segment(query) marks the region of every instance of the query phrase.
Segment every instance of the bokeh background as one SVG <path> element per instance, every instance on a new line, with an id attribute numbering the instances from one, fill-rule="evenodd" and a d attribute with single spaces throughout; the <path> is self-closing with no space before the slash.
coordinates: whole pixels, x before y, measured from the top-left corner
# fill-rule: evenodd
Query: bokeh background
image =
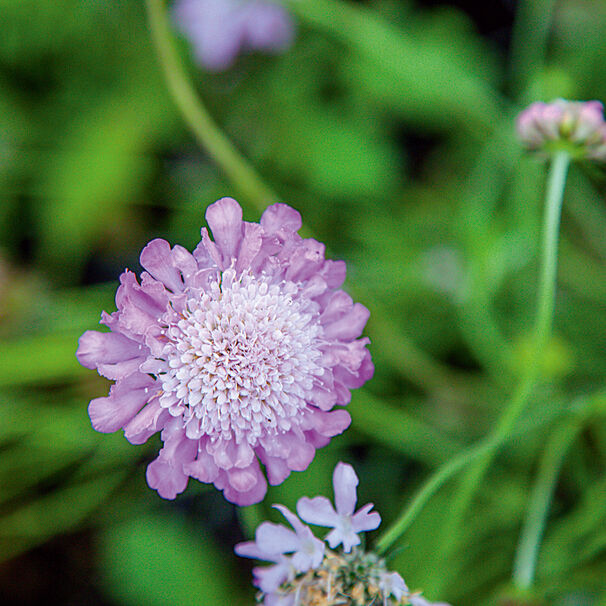
<path id="1" fill-rule="evenodd" d="M 301 495 L 331 494 L 331 472 L 338 459 L 353 463 L 360 477 L 360 502 L 374 501 L 387 527 L 435 469 L 490 430 L 528 359 L 535 292 L 545 163 L 519 149 L 512 124 L 516 112 L 528 102 L 558 97 L 606 100 L 606 4 L 600 0 L 376 1 L 307 0 L 289 5 L 298 28 L 293 46 L 281 55 L 246 54 L 225 72 L 210 74 L 194 62 L 188 40 L 177 39 L 183 63 L 210 113 L 263 179 L 285 200 L 302 212 L 307 233 L 326 243 L 329 256 L 348 261 L 347 289 L 373 312 L 367 328 L 377 374 L 349 405 L 353 426 L 318 454 L 308 470 L 271 489 L 264 505 L 236 511 L 214 488 L 194 482 L 173 502 L 164 501 L 145 484 L 144 472 L 160 441 L 133 447 L 121 436 L 94 433 L 85 412 L 89 399 L 106 394 L 108 382 L 78 365 L 74 355 L 80 333 L 96 326 L 101 310 L 113 311 L 118 274 L 126 267 L 139 272 L 138 252 L 154 236 L 192 248 L 197 243 L 206 205 L 227 194 L 240 198 L 247 220 L 259 220 L 259 203 L 241 196 L 195 140 L 169 96 L 149 35 L 144 3 L 138 0 L 0 0 L 0 589 L 3 605 L 133 606 L 152 605 L 253 604 L 250 563 L 234 557 L 233 548 L 261 518 L 273 518 L 269 503 L 293 504 Z M 457 549 L 444 561 L 441 530 L 458 478 L 439 491 L 403 538 L 389 562 L 411 585 L 457 606 L 521 603 L 506 601 L 513 557 L 528 499 L 545 446 L 569 407 L 591 401 L 596 413 L 587 415 L 563 459 L 537 570 L 538 603 L 560 606 L 606 606 L 606 374 L 606 182 L 602 168 L 573 166 L 564 203 L 554 336 L 542 359 L 543 375 L 516 437 L 499 452 L 456 539 Z"/>

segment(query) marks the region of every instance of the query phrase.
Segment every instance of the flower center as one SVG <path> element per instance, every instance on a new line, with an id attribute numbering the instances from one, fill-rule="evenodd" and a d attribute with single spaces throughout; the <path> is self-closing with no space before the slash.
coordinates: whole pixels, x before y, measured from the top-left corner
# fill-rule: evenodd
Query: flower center
<path id="1" fill-rule="evenodd" d="M 207 435 L 214 439 L 245 441 L 254 446 L 263 435 L 289 430 L 296 423 L 316 376 L 324 373 L 318 363 L 321 355 L 319 348 L 322 329 L 317 319 L 318 306 L 302 294 L 298 285 L 292 282 L 273 283 L 267 276 L 256 277 L 247 273 L 237 276 L 233 269 L 228 269 L 205 291 L 189 298 L 179 320 L 170 322 L 166 332 L 168 340 L 161 357 L 168 363 L 168 372 L 159 375 L 164 393 L 159 401 L 175 416 L 183 416 L 188 437 L 194 439 Z"/>

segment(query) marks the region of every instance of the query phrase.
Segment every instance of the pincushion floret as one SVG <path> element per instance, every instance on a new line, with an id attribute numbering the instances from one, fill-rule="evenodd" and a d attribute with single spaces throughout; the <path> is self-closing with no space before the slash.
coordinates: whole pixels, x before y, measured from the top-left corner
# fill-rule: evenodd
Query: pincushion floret
<path id="1" fill-rule="evenodd" d="M 140 444 L 159 431 L 164 445 L 147 469 L 147 481 L 162 497 L 171 499 L 186 489 L 189 477 L 216 485 L 230 501 L 242 506 L 263 500 L 268 483 L 279 484 L 293 471 L 305 470 L 317 450 L 346 429 L 351 422 L 347 411 L 333 408 L 350 402 L 350 390 L 360 386 L 374 374 L 366 338 L 359 338 L 370 313 L 339 288 L 345 279 L 345 263 L 324 259 L 324 245 L 312 239 L 302 239 L 297 233 L 302 224 L 299 212 L 282 203 L 266 209 L 259 224 L 242 221 L 242 208 L 232 198 L 224 198 L 209 206 L 205 217 L 214 237 L 203 227 L 201 241 L 193 253 L 158 238 L 148 244 L 139 257 L 144 270 L 139 279 L 127 269 L 122 275 L 116 297 L 117 312 L 102 314 L 101 321 L 111 332 L 86 331 L 80 339 L 77 354 L 80 363 L 114 381 L 108 396 L 91 400 L 89 413 L 93 427 L 102 433 L 122 430 L 131 443 Z"/>
<path id="2" fill-rule="evenodd" d="M 418 592 L 411 592 L 400 574 L 388 569 L 385 560 L 371 551 L 361 548 L 360 533 L 378 528 L 381 518 L 377 512 L 370 512 L 374 504 L 367 504 L 354 513 L 357 498 L 356 489 L 358 478 L 351 465 L 341 462 L 334 468 L 333 479 L 336 510 L 326 497 L 300 498 L 297 503 L 297 511 L 303 520 L 316 525 L 328 526 L 334 529 L 326 538 L 328 546 L 314 536 L 309 528 L 294 514 L 282 505 L 274 505 L 286 518 L 294 531 L 280 524 L 264 522 L 256 529 L 255 540 L 235 545 L 235 552 L 241 556 L 271 562 L 269 566 L 253 567 L 254 584 L 259 590 L 257 601 L 265 606 L 450 606 L 444 602 L 431 603 Z"/>

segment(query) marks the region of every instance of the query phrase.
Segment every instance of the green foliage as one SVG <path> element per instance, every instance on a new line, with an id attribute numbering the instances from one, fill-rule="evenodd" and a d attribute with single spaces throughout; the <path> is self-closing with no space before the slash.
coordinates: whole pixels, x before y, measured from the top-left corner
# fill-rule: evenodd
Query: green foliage
<path id="1" fill-rule="evenodd" d="M 489 36 L 458 8 L 397 1 L 285 0 L 298 23 L 296 40 L 289 52 L 274 56 L 246 55 L 225 73 L 208 73 L 193 62 L 186 39 L 177 46 L 195 88 L 214 119 L 270 187 L 303 213 L 306 234 L 327 243 L 328 256 L 348 261 L 347 290 L 372 311 L 368 329 L 376 372 L 374 380 L 352 397 L 352 428 L 319 452 L 309 469 L 270 489 L 266 502 L 239 512 L 194 481 L 176 502 L 165 503 L 145 485 L 144 471 L 159 445 L 132 446 L 120 435 L 95 434 L 85 413 L 89 400 L 106 394 L 109 383 L 78 365 L 74 355 L 80 333 L 98 327 L 100 310 L 112 311 L 117 278 L 125 266 L 138 272 L 137 255 L 144 243 L 157 236 L 191 248 L 197 243 L 206 206 L 223 195 L 235 195 L 234 186 L 195 142 L 168 93 L 150 39 L 142 1 L 0 0 L 0 377 L 0 559 L 26 562 L 39 545 L 76 532 L 86 533 L 93 545 L 83 556 L 92 571 L 90 585 L 109 605 L 253 603 L 248 568 L 232 554 L 233 545 L 264 519 L 279 520 L 270 503 L 293 505 L 302 495 L 332 494 L 331 473 L 337 460 L 353 462 L 360 477 L 360 502 L 374 501 L 383 518 L 383 530 L 396 519 L 433 472 L 490 431 L 529 362 L 545 176 L 545 163 L 520 151 L 512 124 L 519 107 L 530 101 L 560 96 L 606 101 L 606 10 L 600 1 L 562 0 L 552 15 L 545 1 L 535 23 L 521 10 L 515 27 L 522 33 L 547 23 L 547 40 L 533 35 L 504 46 L 505 27 Z M 606 606 L 606 431 L 603 392 L 606 369 L 606 218 L 603 167 L 572 166 L 564 199 L 554 335 L 543 354 L 541 379 L 514 434 L 498 455 L 453 541 L 457 550 L 444 562 L 441 530 L 460 487 L 457 475 L 433 496 L 388 557 L 410 585 L 454 604 L 493 605 L 511 592 L 511 567 L 538 467 L 551 436 L 561 431 L 570 410 L 593 405 L 558 472 L 537 567 L 535 592 L 553 606 Z M 245 219 L 258 220 L 257 200 L 244 198 Z M 533 65 L 520 66 L 513 57 L 533 57 Z"/>
<path id="2" fill-rule="evenodd" d="M 212 539 L 202 533 L 193 532 L 184 521 L 175 516 L 150 515 L 134 516 L 123 524 L 106 528 L 101 536 L 101 560 L 108 589 L 111 595 L 121 604 L 136 606 L 143 604 L 151 606 L 164 606 L 167 602 L 187 606 L 224 603 L 227 599 L 233 604 L 239 606 L 247 603 L 241 585 L 234 582 L 235 570 L 234 561 L 214 545 Z"/>

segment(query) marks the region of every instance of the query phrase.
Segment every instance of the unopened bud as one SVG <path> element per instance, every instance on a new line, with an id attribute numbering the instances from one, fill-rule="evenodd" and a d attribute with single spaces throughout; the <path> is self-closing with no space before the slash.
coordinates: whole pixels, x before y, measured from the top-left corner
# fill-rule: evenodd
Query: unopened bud
<path id="1" fill-rule="evenodd" d="M 602 104 L 597 101 L 575 102 L 558 99 L 550 103 L 535 102 L 518 115 L 516 123 L 517 133 L 522 143 L 529 149 L 535 151 L 542 151 L 548 154 L 561 150 L 567 151 L 575 158 L 585 158 L 606 161 L 606 125 L 604 121 Z"/>

